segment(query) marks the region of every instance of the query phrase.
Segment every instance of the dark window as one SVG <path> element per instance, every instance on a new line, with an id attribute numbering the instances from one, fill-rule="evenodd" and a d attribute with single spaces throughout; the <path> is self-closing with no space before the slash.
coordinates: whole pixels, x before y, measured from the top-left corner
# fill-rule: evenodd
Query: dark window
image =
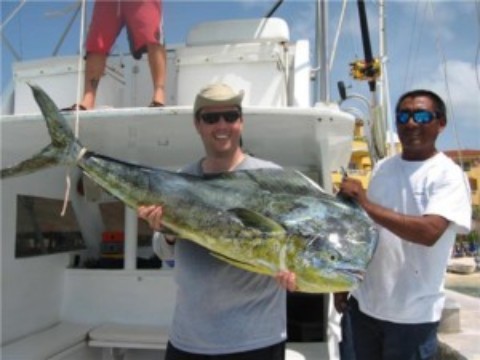
<path id="1" fill-rule="evenodd" d="M 51 199 L 46 198 L 22 195 L 17 195 L 17 225 L 15 258 L 25 257 L 72 251 L 85 249 L 85 245 L 74 212 L 69 202 L 65 214 L 62 218 L 61 213 L 63 205 L 63 200 Z"/>

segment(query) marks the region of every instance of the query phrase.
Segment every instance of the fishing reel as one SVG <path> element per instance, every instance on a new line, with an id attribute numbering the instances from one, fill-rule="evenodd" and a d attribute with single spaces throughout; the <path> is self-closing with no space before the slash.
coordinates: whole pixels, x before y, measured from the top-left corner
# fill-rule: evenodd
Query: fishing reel
<path id="1" fill-rule="evenodd" d="M 357 60 L 351 63 L 350 64 L 350 75 L 356 80 L 376 81 L 380 77 L 381 73 L 381 64 L 379 59 L 376 58 L 369 62 L 362 60 Z"/>

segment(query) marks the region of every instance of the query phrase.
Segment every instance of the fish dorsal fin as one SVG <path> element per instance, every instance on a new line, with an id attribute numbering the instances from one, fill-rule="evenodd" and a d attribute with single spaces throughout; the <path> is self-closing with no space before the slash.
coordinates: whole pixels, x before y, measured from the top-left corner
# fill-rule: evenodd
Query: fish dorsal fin
<path id="1" fill-rule="evenodd" d="M 257 212 L 244 208 L 233 208 L 228 210 L 228 212 L 235 214 L 242 222 L 245 226 L 248 226 L 254 228 L 266 233 L 284 232 L 285 230 L 280 224 L 273 220 Z"/>

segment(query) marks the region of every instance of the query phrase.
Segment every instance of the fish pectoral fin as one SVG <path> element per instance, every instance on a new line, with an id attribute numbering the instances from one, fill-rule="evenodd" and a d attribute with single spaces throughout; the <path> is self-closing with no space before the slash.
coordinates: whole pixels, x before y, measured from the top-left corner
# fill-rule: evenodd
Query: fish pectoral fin
<path id="1" fill-rule="evenodd" d="M 246 226 L 252 227 L 257 229 L 263 232 L 269 232 L 267 233 L 276 232 L 284 232 L 285 230 L 282 225 L 271 219 L 257 212 L 244 208 L 232 208 L 227 211 L 236 215 L 242 222 Z"/>
<path id="2" fill-rule="evenodd" d="M 268 271 L 268 269 L 261 267 L 257 267 L 249 263 L 243 262 L 236 259 L 230 258 L 218 253 L 211 252 L 210 254 L 215 257 L 222 261 L 229 263 L 229 264 L 247 271 L 258 273 L 266 275 L 272 275 L 270 271 Z"/>

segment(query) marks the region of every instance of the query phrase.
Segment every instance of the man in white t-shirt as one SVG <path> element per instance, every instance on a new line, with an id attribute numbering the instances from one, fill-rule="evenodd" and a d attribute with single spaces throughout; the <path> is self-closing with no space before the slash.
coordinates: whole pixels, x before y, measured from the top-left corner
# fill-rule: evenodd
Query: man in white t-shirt
<path id="1" fill-rule="evenodd" d="M 402 146 L 402 153 L 380 161 L 374 169 L 367 194 L 358 181 L 347 177 L 342 183 L 340 191 L 358 202 L 378 225 L 380 236 L 379 243 L 364 280 L 352 293 L 347 303 L 347 293 L 335 294 L 336 309 L 347 314 L 351 329 L 344 332 L 345 342 L 352 344 L 356 360 L 401 360 L 434 359 L 437 347 L 437 330 L 444 302 L 444 277 L 448 259 L 457 233 L 467 233 L 471 225 L 471 205 L 469 184 L 461 168 L 450 159 L 436 149 L 436 139 L 446 126 L 446 108 L 441 98 L 433 92 L 424 90 L 413 90 L 401 96 L 396 107 L 396 123 L 398 135 Z"/>

